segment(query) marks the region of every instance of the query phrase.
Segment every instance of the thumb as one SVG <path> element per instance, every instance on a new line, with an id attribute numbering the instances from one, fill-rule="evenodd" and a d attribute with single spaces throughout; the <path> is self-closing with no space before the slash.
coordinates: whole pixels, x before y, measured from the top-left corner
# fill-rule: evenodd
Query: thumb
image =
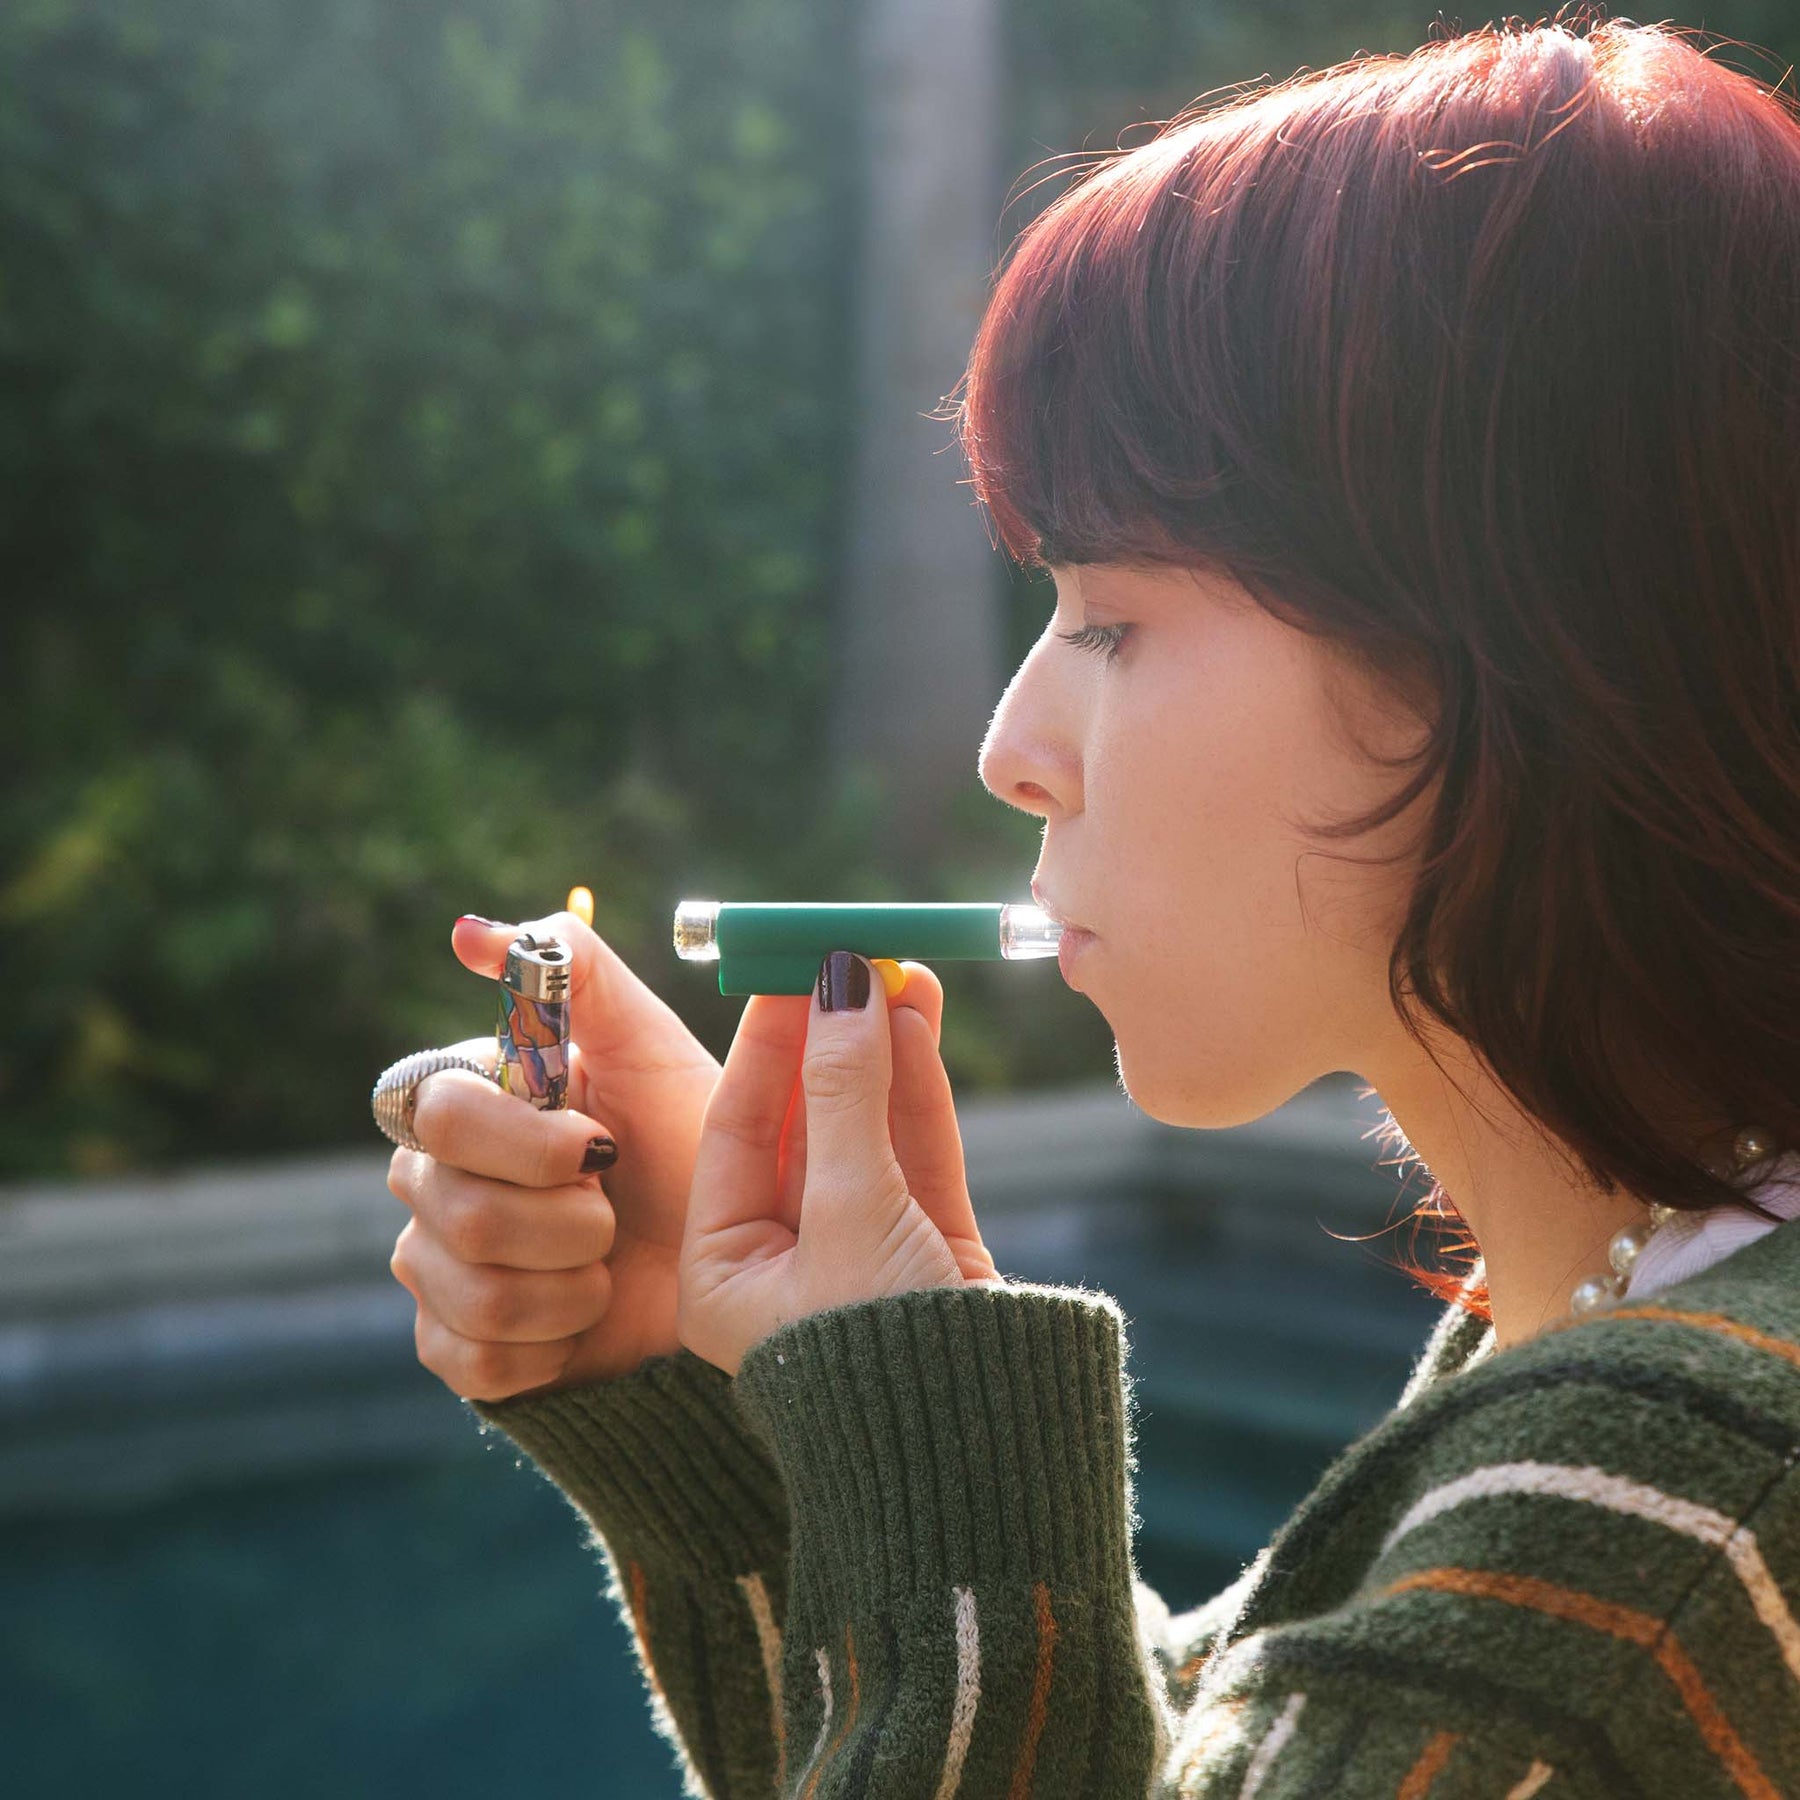
<path id="1" fill-rule="evenodd" d="M 476 915 L 466 914 L 457 918 L 452 928 L 452 948 L 461 963 L 475 973 L 497 978 L 502 971 L 505 949 L 517 934 L 518 926 Z"/>
<path id="2" fill-rule="evenodd" d="M 862 1185 L 870 1175 L 896 1164 L 888 1130 L 888 1103 L 892 1080 L 892 1050 L 884 984 L 873 975 L 868 961 L 852 951 L 831 951 L 822 961 L 812 994 L 800 1074 L 806 1107 L 808 1197 L 823 1185 Z M 871 1004 L 871 993 L 884 996 L 879 1004 Z"/>
<path id="3" fill-rule="evenodd" d="M 507 948 L 521 932 L 559 937 L 570 950 L 569 1004 L 572 1035 L 578 1037 L 596 1069 L 602 1069 L 623 1052 L 640 1052 L 665 1040 L 686 1048 L 691 1039 L 679 1017 L 633 970 L 590 924 L 573 911 L 564 910 L 514 924 L 466 914 L 456 920 L 452 933 L 452 951 L 471 972 L 498 979 L 503 973 Z"/>

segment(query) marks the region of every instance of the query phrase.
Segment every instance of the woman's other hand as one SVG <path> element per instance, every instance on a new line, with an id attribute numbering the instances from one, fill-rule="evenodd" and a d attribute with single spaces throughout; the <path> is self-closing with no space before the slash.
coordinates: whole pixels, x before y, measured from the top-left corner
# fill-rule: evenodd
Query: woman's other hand
<path id="1" fill-rule="evenodd" d="M 676 1352 L 679 1256 L 702 1124 L 720 1065 L 584 920 L 565 911 L 515 925 L 461 918 L 452 932 L 455 955 L 475 973 L 498 978 L 507 946 L 520 931 L 558 935 L 571 947 L 569 1107 L 541 1112 L 467 1070 L 443 1070 L 418 1085 L 413 1128 L 426 1153 L 396 1149 L 387 1185 L 412 1210 L 389 1266 L 419 1304 L 414 1336 L 420 1361 L 462 1398 L 495 1400 L 621 1376 L 653 1356 Z M 491 1033 L 452 1048 L 492 1069 L 498 1049 Z M 615 1141 L 617 1161 L 596 1173 L 589 1147 L 603 1137 Z"/>
<path id="2" fill-rule="evenodd" d="M 756 995 L 749 999 L 705 1115 L 681 1254 L 679 1336 L 688 1348 L 734 1376 L 748 1347 L 786 1322 L 837 1305 L 930 1286 L 1000 1281 L 974 1218 L 950 1084 L 938 1051 L 944 994 L 934 973 L 920 962 L 876 966 L 852 957 L 843 967 L 850 982 L 867 981 L 867 1003 L 823 1009 L 819 985 L 807 996 Z"/>

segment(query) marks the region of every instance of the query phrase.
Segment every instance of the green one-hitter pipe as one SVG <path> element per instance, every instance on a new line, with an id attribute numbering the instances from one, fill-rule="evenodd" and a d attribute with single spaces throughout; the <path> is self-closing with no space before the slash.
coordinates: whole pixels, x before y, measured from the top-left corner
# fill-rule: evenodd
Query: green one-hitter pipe
<path id="1" fill-rule="evenodd" d="M 721 995 L 810 994 L 824 956 L 838 948 L 866 956 L 934 962 L 950 960 L 1014 960 L 1055 956 L 1062 927 L 1035 905 L 1008 903 L 835 903 L 682 901 L 675 911 L 674 947 L 685 960 L 717 960 Z"/>

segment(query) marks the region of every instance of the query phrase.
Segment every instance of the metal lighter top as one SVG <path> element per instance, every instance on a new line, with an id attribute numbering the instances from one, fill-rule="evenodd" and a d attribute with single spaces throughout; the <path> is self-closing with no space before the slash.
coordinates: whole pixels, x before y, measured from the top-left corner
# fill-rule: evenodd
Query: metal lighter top
<path id="1" fill-rule="evenodd" d="M 567 1105 L 570 1027 L 568 1001 L 572 955 L 569 945 L 560 938 L 520 932 L 508 946 L 499 983 L 496 1029 L 498 1056 L 496 1076 L 503 1089 L 521 1097 L 540 1110 L 560 1109 Z"/>
<path id="2" fill-rule="evenodd" d="M 865 956 L 924 960 L 1026 960 L 1055 956 L 1062 931 L 1060 923 L 1031 903 L 827 903 L 682 901 L 675 910 L 673 939 L 675 950 L 686 961 L 718 961 L 720 994 L 809 993 L 822 957 L 833 949 L 851 949 Z"/>
<path id="3" fill-rule="evenodd" d="M 567 1000 L 572 959 L 569 947 L 562 939 L 552 936 L 540 938 L 521 932 L 508 947 L 501 979 L 505 985 L 523 997 L 539 1001 L 562 1002 Z"/>

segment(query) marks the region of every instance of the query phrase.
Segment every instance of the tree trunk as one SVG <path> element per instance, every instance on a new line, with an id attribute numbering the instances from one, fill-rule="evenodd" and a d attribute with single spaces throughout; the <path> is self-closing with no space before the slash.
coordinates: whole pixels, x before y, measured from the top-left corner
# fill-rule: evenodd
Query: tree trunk
<path id="1" fill-rule="evenodd" d="M 882 797 L 882 842 L 898 866 L 932 854 L 949 801 L 975 787 L 978 744 L 1003 687 L 1002 564 L 974 499 L 950 422 L 932 419 L 960 379 L 991 276 L 998 241 L 999 11 L 997 0 L 864 0 L 859 68 L 863 95 L 863 223 L 856 297 L 857 449 L 834 661 L 838 682 L 831 725 L 836 777 L 869 780 Z"/>

